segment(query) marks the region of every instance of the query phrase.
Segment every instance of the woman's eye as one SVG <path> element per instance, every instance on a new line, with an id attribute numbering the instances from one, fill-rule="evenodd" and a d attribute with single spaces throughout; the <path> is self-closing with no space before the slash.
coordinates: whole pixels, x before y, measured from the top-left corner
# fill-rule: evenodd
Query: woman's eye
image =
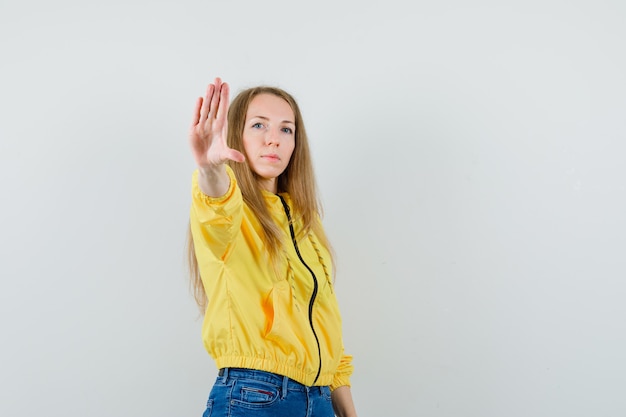
<path id="1" fill-rule="evenodd" d="M 255 128 L 259 129 L 263 127 L 263 124 L 259 122 L 255 123 L 251 126 L 254 128 Z"/>
<path id="2" fill-rule="evenodd" d="M 283 129 L 282 127 L 282 131 L 285 133 L 292 134 L 293 132 L 293 130 L 292 129 L 288 127 L 284 127 Z"/>

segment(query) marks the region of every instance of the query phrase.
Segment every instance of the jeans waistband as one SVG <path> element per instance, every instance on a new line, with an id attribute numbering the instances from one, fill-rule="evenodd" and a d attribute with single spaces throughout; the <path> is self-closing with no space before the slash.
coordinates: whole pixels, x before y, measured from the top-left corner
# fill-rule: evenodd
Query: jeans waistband
<path id="1" fill-rule="evenodd" d="M 280 375 L 265 371 L 241 368 L 223 368 L 219 370 L 218 376 L 227 380 L 228 378 L 245 379 L 251 379 L 266 382 L 283 387 L 284 390 L 299 391 L 306 391 L 308 392 L 322 389 L 322 387 L 316 386 L 310 387 L 302 384 L 285 376 Z"/>

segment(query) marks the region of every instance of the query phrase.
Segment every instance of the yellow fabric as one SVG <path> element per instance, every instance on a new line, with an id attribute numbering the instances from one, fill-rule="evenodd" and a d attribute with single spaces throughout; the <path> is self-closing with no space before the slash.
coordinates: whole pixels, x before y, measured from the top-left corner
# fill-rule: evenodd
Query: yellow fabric
<path id="1" fill-rule="evenodd" d="M 281 374 L 306 385 L 330 385 L 331 389 L 350 384 L 350 376 L 353 370 L 352 357 L 344 354 L 340 315 L 331 279 L 332 267 L 330 253 L 312 233 L 300 239 L 297 243 L 301 256 L 316 277 L 318 288 L 312 310 L 312 322 L 319 341 L 319 350 L 309 319 L 309 305 L 314 289 L 314 281 L 311 273 L 299 259 L 290 236 L 287 217 L 279 197 L 269 192 L 264 192 L 266 203 L 275 222 L 284 232 L 285 251 L 280 264 L 278 277 L 268 259 L 261 237 L 261 225 L 244 201 L 232 170 L 227 166 L 231 186 L 224 196 L 217 198 L 208 197 L 199 190 L 196 171 L 193 175 L 190 223 L 201 276 L 209 301 L 202 327 L 202 337 L 206 349 L 214 359 L 218 368 L 231 367 L 250 368 Z M 288 194 L 281 195 L 291 208 L 291 204 Z M 296 236 L 301 225 L 295 223 Z"/>

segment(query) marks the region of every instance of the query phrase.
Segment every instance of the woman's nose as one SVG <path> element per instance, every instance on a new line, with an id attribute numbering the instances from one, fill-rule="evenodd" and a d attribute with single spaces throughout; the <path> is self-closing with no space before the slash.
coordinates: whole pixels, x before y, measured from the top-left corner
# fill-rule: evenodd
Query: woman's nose
<path id="1" fill-rule="evenodd" d="M 269 145 L 274 145 L 278 146 L 280 143 L 279 133 L 277 130 L 270 127 L 270 128 L 267 129 L 266 134 L 266 144 Z"/>

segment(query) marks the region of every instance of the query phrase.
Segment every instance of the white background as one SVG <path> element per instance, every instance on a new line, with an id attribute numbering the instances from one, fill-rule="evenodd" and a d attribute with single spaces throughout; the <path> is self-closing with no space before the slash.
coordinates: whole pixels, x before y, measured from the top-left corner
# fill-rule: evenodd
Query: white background
<path id="1" fill-rule="evenodd" d="M 184 253 L 192 162 L 186 136 L 195 100 L 216 75 L 229 82 L 234 92 L 264 82 L 287 89 L 298 99 L 305 117 L 326 212 L 325 224 L 338 255 L 337 291 L 343 312 L 346 348 L 354 357 L 353 392 L 360 416 L 499 417 L 626 416 L 626 163 L 626 4 L 622 1 L 459 1 L 309 2 L 283 1 L 0 1 L 0 337 L 0 416 L 201 416 L 216 370 L 200 341 L 200 321 L 187 287 Z"/>

